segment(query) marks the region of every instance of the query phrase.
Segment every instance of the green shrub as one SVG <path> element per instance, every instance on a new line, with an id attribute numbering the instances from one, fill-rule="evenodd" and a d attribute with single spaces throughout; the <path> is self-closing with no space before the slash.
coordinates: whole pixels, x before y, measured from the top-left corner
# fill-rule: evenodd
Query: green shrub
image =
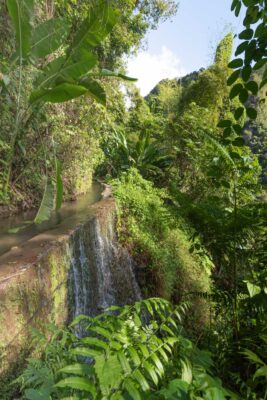
<path id="1" fill-rule="evenodd" d="M 154 298 L 138 302 L 131 306 L 117 307 L 113 306 L 98 316 L 93 318 L 84 316 L 78 316 L 70 326 L 75 329 L 78 323 L 84 327 L 85 338 L 78 338 L 72 334 L 70 329 L 63 331 L 54 331 L 53 335 L 44 350 L 42 360 L 31 359 L 26 369 L 17 381 L 21 384 L 24 399 L 32 400 L 37 399 L 49 400 L 54 399 L 111 399 L 115 400 L 130 399 L 138 400 L 145 399 L 208 399 L 238 399 L 239 397 L 223 387 L 220 379 L 214 375 L 213 361 L 209 352 L 198 349 L 191 341 L 187 339 L 181 323 L 182 317 L 188 313 L 188 306 L 184 304 L 175 307 L 165 300 Z"/>
<path id="2" fill-rule="evenodd" d="M 168 197 L 165 191 L 154 187 L 152 183 L 143 179 L 135 169 L 131 169 L 128 174 L 123 174 L 119 180 L 112 181 L 115 196 L 117 200 L 119 219 L 118 224 L 120 241 L 128 248 L 135 259 L 137 266 L 137 273 L 144 296 L 159 296 L 179 302 L 195 293 L 209 291 L 210 283 L 209 275 L 212 264 L 205 254 L 200 255 L 192 252 L 192 245 L 190 238 L 193 232 L 185 223 L 183 219 L 177 215 L 168 203 Z M 200 320 L 205 319 L 207 310 L 200 311 L 202 307 L 196 311 Z M 200 306 L 204 302 L 198 299 L 194 301 Z"/>

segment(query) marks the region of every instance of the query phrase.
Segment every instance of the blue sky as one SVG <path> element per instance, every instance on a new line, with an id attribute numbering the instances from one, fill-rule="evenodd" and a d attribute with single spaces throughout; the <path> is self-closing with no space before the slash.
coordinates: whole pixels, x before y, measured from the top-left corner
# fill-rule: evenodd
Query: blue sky
<path id="1" fill-rule="evenodd" d="M 128 64 L 128 71 L 129 75 L 137 77 L 138 81 L 137 85 L 140 89 L 142 94 L 145 95 L 155 86 L 160 79 L 178 77 L 203 67 L 207 67 L 212 62 L 216 45 L 223 36 L 231 30 L 235 33 L 241 31 L 243 17 L 242 12 L 237 19 L 234 14 L 230 10 L 232 0 L 180 0 L 180 4 L 178 12 L 172 21 L 168 21 L 160 25 L 158 29 L 149 33 L 146 38 L 146 50 L 139 52 L 138 56 L 130 60 Z"/>

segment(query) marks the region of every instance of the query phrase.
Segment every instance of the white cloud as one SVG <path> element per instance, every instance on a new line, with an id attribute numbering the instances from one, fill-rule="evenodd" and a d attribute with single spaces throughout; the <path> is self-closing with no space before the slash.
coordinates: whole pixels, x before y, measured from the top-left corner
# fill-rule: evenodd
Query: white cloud
<path id="1" fill-rule="evenodd" d="M 186 73 L 185 69 L 180 65 L 180 61 L 178 57 L 169 49 L 165 46 L 162 46 L 160 54 L 152 54 L 146 51 L 140 52 L 136 57 L 129 60 L 128 65 L 128 75 L 134 77 L 139 78 L 136 84 L 140 89 L 141 93 L 143 96 L 147 95 L 150 91 L 160 80 L 168 78 L 171 79 L 185 75 Z"/>

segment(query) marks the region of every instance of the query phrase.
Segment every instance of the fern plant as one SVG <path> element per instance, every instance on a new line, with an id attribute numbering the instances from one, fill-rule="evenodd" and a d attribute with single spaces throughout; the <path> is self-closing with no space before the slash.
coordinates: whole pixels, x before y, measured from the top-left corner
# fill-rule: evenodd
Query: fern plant
<path id="1" fill-rule="evenodd" d="M 70 329 L 76 329 L 79 325 L 79 332 L 83 332 L 82 336 L 78 338 L 70 333 L 65 334 L 66 341 L 62 340 L 62 333 L 53 337 L 45 351 L 42 362 L 33 360 L 19 379 L 22 384 L 24 399 L 113 399 L 152 399 L 156 398 L 167 399 L 213 399 L 216 394 L 219 400 L 225 396 L 233 399 L 237 397 L 232 393 L 223 388 L 220 380 L 212 376 L 213 363 L 208 352 L 198 350 L 184 335 L 182 324 L 182 316 L 188 312 L 188 305 L 184 304 L 174 307 L 166 300 L 155 298 L 139 301 L 131 306 L 118 307 L 112 306 L 98 316 L 93 318 L 81 315 L 74 320 Z M 69 347 L 65 343 L 71 343 Z"/>

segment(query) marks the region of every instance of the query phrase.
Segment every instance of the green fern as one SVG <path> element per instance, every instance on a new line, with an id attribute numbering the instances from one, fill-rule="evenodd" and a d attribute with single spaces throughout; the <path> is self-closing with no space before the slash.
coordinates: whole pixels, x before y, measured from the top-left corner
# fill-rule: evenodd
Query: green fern
<path id="1" fill-rule="evenodd" d="M 79 324 L 85 334 L 83 338 L 78 338 L 69 333 L 52 328 L 53 334 L 48 346 L 45 351 L 44 361 L 32 360 L 26 371 L 19 379 L 26 399 L 33 399 L 37 398 L 47 400 L 52 399 L 129 399 L 178 398 L 179 391 L 184 393 L 185 399 L 192 399 L 190 393 L 200 396 L 204 393 L 208 395 L 228 396 L 233 399 L 237 398 L 222 387 L 221 381 L 210 374 L 213 364 L 209 353 L 195 348 L 191 342 L 182 335 L 182 318 L 189 310 L 189 304 L 184 304 L 174 307 L 167 300 L 153 298 L 138 302 L 131 306 L 120 307 L 112 306 L 96 317 L 80 316 L 75 319 L 71 325 L 72 330 Z M 43 338 L 35 332 L 35 341 L 39 337 L 43 347 Z M 170 397 L 172 390 L 176 393 L 177 397 Z M 60 368 L 55 369 L 55 365 L 60 364 Z M 71 343 L 68 348 L 65 343 Z"/>

